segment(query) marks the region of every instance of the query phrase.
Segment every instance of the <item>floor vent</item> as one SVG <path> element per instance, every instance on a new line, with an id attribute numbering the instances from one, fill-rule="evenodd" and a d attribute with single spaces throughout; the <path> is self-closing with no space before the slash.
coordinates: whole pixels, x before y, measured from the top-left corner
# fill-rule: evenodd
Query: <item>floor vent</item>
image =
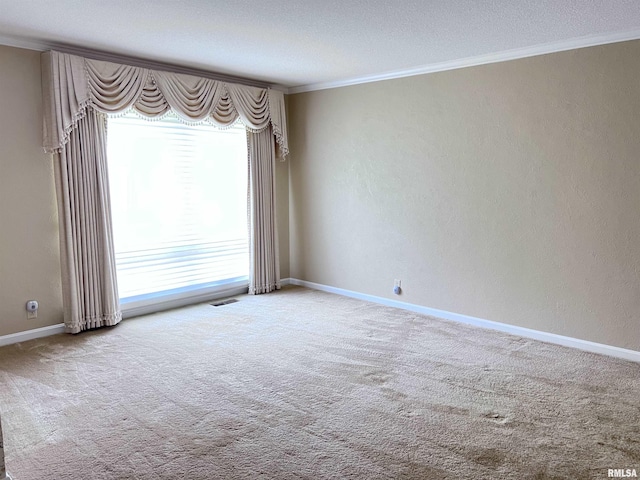
<path id="1" fill-rule="evenodd" d="M 226 305 L 238 302 L 238 300 L 236 299 L 226 299 L 228 300 L 224 300 L 217 302 L 211 304 L 212 306 L 217 307 Z"/>

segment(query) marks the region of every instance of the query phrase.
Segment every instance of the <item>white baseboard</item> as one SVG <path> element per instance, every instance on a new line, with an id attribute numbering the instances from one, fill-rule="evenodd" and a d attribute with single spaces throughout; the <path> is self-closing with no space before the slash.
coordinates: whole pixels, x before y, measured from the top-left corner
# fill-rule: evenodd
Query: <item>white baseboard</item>
<path id="1" fill-rule="evenodd" d="M 297 279 L 289 277 L 287 284 L 296 285 L 388 306 L 457 322 L 500 331 L 519 336 L 578 349 L 585 351 L 602 354 L 636 362 L 640 362 L 640 352 L 613 346 L 526 328 L 483 319 L 466 315 L 436 309 L 362 293 Z"/>
<path id="2" fill-rule="evenodd" d="M 247 285 L 237 286 L 235 284 L 226 288 L 219 288 L 214 291 L 209 291 L 196 295 L 192 295 L 187 298 L 167 298 L 160 300 L 145 302 L 130 303 L 122 306 L 122 318 L 125 319 L 162 311 L 215 300 L 236 295 L 241 295 L 247 293 Z M 64 322 L 56 325 L 28 330 L 21 332 L 0 336 L 0 347 L 48 336 L 60 333 L 64 333 Z M 282 285 L 288 285 L 288 282 Z"/>
<path id="3" fill-rule="evenodd" d="M 151 302 L 134 304 L 122 305 L 123 319 L 147 314 L 194 304 L 211 301 L 231 296 L 239 295 L 247 293 L 247 286 L 233 286 L 229 288 L 224 288 L 211 292 L 207 292 L 197 295 L 193 295 L 187 298 L 172 298 Z M 0 347 L 3 346 L 66 332 L 63 323 L 2 336 L 0 336 Z"/>
<path id="4" fill-rule="evenodd" d="M 526 328 L 492 321 L 470 316 L 380 297 L 292 278 L 281 279 L 281 286 L 296 285 L 392 307 L 484 328 L 492 329 L 519 336 L 579 349 L 595 353 L 607 355 L 640 363 L 640 352 L 613 346 Z M 57 334 L 64 333 L 64 324 L 58 324 L 2 336 L 0 336 L 0 346 L 8 345 Z M 236 291 L 228 291 L 224 293 L 228 295 L 244 293 L 241 288 Z M 169 308 L 175 308 L 179 305 L 173 305 Z"/>
<path id="5" fill-rule="evenodd" d="M 64 333 L 64 324 L 58 324 L 56 325 L 48 326 L 7 335 L 0 336 L 0 346 L 3 346 L 26 341 L 34 339 L 62 333 Z"/>

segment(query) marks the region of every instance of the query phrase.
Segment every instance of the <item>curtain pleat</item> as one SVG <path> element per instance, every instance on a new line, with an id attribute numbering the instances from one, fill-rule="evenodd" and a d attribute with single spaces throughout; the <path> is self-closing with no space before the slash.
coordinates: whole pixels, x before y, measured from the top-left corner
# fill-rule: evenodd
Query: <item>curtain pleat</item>
<path id="1" fill-rule="evenodd" d="M 286 125 L 286 114 L 284 98 L 284 94 L 278 90 L 269 89 L 268 92 L 269 97 L 268 100 L 269 112 L 274 135 L 277 142 L 276 156 L 280 158 L 285 158 L 289 153 L 287 132 Z"/>
<path id="2" fill-rule="evenodd" d="M 185 120 L 192 122 L 196 122 L 204 120 L 209 117 L 213 108 L 218 102 L 223 93 L 224 88 L 222 84 L 213 80 L 185 75 L 166 73 L 168 72 L 154 72 L 154 77 L 159 89 L 174 112 Z"/>
<path id="3" fill-rule="evenodd" d="M 143 68 L 98 61 L 86 61 L 85 63 L 92 106 L 99 111 L 106 113 L 120 112 L 130 108 L 135 101 L 141 96 L 149 74 L 149 70 Z"/>
<path id="4" fill-rule="evenodd" d="M 225 85 L 233 104 L 244 124 L 249 129 L 255 131 L 259 131 L 267 127 L 270 121 L 268 97 L 268 91 L 262 88 L 242 86 L 230 84 Z"/>
<path id="5" fill-rule="evenodd" d="M 60 230 L 65 325 L 67 332 L 76 333 L 89 329 L 117 324 L 121 319 L 116 273 L 106 157 L 106 117 L 90 108 L 78 123 L 77 128 L 70 133 L 69 141 L 56 156 L 56 176 Z"/>
<path id="6" fill-rule="evenodd" d="M 84 59 L 76 56 L 56 54 L 58 52 L 44 52 L 42 56 L 42 91 L 44 115 L 43 120 L 43 145 L 46 151 L 51 152 L 57 150 L 68 141 L 70 131 L 74 126 L 78 119 L 82 117 L 90 100 L 88 83 L 84 65 Z"/>
<path id="7" fill-rule="evenodd" d="M 228 92 L 225 90 L 218 103 L 212 111 L 210 117 L 215 123 L 224 126 L 234 123 L 238 117 L 238 114 L 232 102 Z"/>
<path id="8" fill-rule="evenodd" d="M 150 75 L 147 79 L 140 96 L 133 107 L 140 114 L 147 117 L 156 117 L 161 116 L 171 109 L 170 105 L 167 102 L 151 76 Z"/>
<path id="9" fill-rule="evenodd" d="M 273 135 L 270 128 L 257 133 L 247 131 L 248 145 L 249 175 L 249 198 L 250 256 L 249 294 L 255 294 L 267 293 L 281 288 L 279 265 L 279 254 L 276 215 L 275 180 L 275 148 Z"/>

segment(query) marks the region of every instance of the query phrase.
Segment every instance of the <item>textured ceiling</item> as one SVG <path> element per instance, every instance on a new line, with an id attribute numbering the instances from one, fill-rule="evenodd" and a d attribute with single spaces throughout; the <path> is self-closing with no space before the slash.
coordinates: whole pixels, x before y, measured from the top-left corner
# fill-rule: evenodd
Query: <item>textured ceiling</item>
<path id="1" fill-rule="evenodd" d="M 421 68 L 508 51 L 543 46 L 536 51 L 554 50 L 554 45 L 587 37 L 601 43 L 616 38 L 640 38 L 640 1 L 636 0 L 364 0 L 238 0 L 234 1 L 208 0 L 0 0 L 0 43 L 34 48 L 69 45 L 245 77 L 286 86 L 316 85 Z"/>

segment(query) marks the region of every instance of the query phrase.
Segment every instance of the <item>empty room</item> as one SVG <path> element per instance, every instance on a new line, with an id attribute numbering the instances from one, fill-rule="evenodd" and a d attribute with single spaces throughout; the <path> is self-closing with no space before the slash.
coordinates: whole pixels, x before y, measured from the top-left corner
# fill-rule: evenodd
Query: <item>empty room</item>
<path id="1" fill-rule="evenodd" d="M 637 478 L 640 467 L 640 3 L 627 0 L 506 1 L 159 1 L 0 0 L 0 480 L 415 479 L 580 479 Z"/>

